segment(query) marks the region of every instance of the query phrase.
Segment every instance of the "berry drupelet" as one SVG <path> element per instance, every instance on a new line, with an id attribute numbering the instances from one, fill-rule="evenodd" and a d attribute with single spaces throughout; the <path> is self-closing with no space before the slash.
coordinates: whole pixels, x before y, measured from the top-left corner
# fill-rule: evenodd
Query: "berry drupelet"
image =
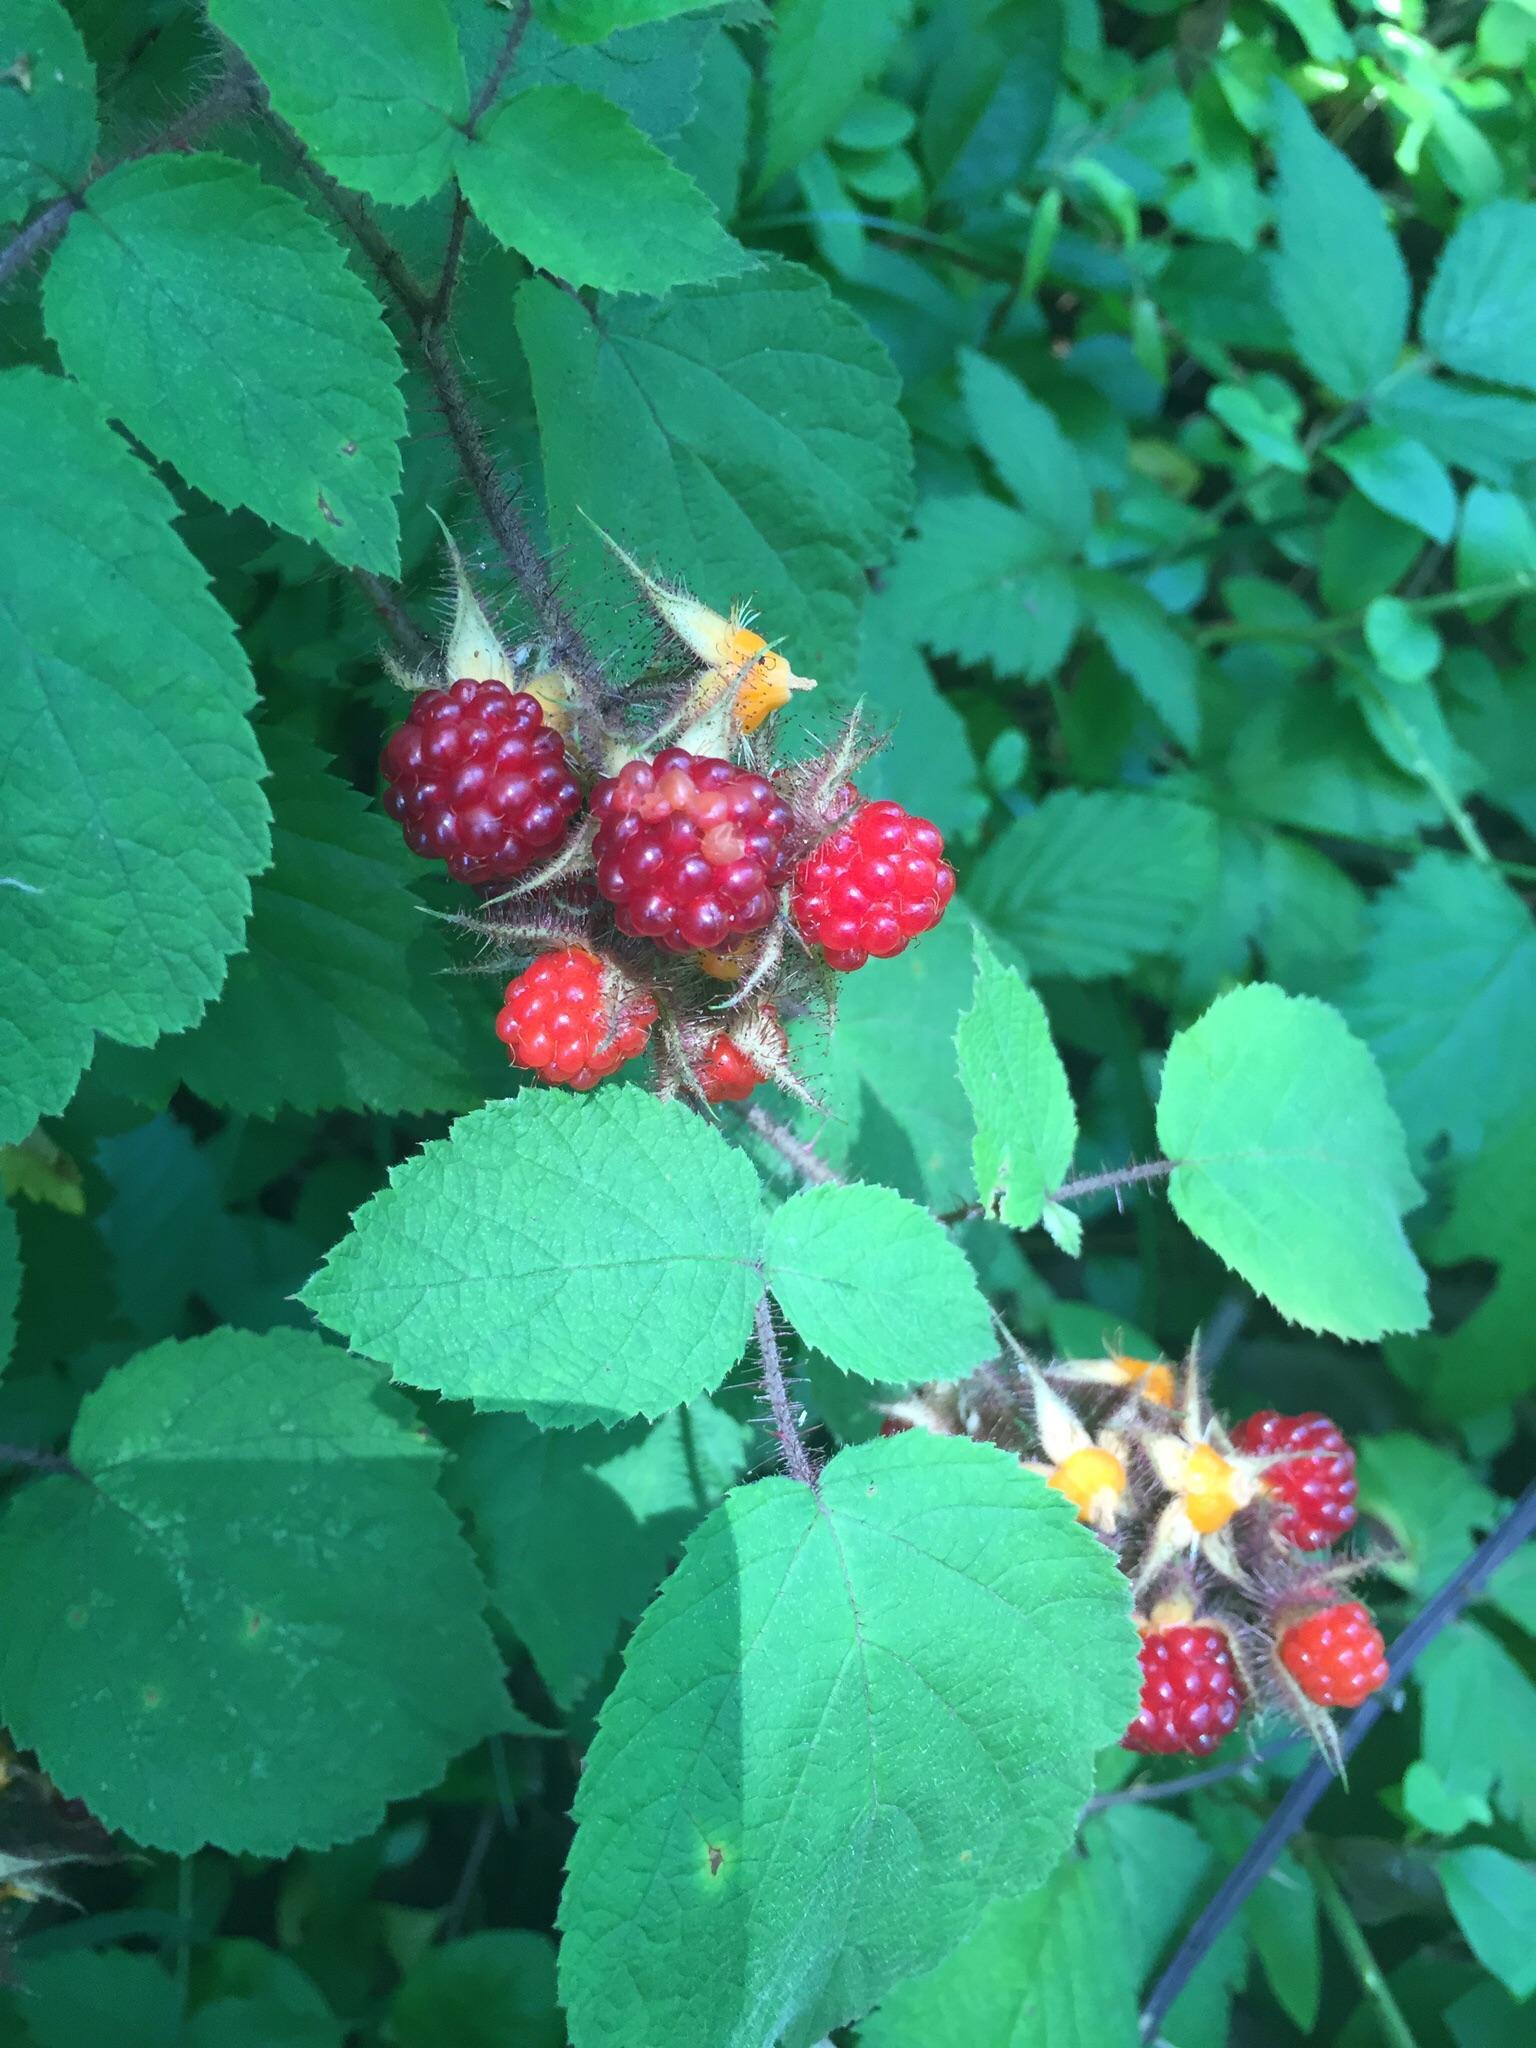
<path id="1" fill-rule="evenodd" d="M 539 701 L 498 681 L 460 679 L 447 688 L 422 691 L 382 752 L 381 768 L 387 787 L 383 807 L 401 823 L 407 843 L 420 857 L 443 860 L 455 877 L 474 884 L 514 877 L 558 848 L 582 803 L 581 789 L 569 766 L 561 733 L 546 725 Z"/>

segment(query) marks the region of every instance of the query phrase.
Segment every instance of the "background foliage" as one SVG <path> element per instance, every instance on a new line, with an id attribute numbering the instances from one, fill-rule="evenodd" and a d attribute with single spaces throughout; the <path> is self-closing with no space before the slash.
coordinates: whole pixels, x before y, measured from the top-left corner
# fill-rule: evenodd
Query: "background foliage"
<path id="1" fill-rule="evenodd" d="M 0 2031 L 26 2048 L 381 2044 L 793 2048 L 1119 2048 L 1171 1958 L 1164 2040 L 1488 2048 L 1526 2038 L 1536 1980 L 1536 1577 L 1529 1548 L 1475 1583 L 1455 1577 L 1531 1478 L 1536 812 L 1536 9 L 1356 0 L 794 0 L 689 11 L 664 0 L 8 0 L 0 26 L 0 627 L 8 711 L 0 767 L 0 1462 L 0 1710 L 20 1753 L 0 1802 L 10 1976 Z M 819 692 L 790 713 L 815 737 L 857 698 L 895 736 L 869 781 L 940 824 L 962 879 L 952 916 L 913 952 L 847 979 L 835 1032 L 808 1023 L 797 1047 L 825 1109 L 776 1102 L 777 1143 L 619 1085 L 583 1100 L 515 1090 L 433 881 L 375 806 L 377 746 L 400 709 L 380 646 L 415 664 L 442 626 L 442 519 L 513 637 L 625 659 L 632 598 L 589 521 L 720 608 L 747 596 Z M 1042 1353 L 1204 1349 L 1225 1409 L 1326 1407 L 1360 1443 L 1363 1507 L 1395 1548 L 1372 1597 L 1428 1647 L 1303 1834 L 1286 1819 L 1294 1746 L 1184 1793 L 1112 1746 L 1136 1698 L 1124 1588 L 1056 1496 L 984 1446 L 874 1437 L 880 1392 L 990 1357 L 996 1319 Z M 749 1356 L 772 1338 L 768 1288 L 823 1477 L 819 1501 L 774 1463 Z M 1189 1922 L 1256 1841 L 1282 1853 L 1190 1975 Z M 1141 1185 L 1095 1186 L 1100 1170 L 1163 1157 Z"/>

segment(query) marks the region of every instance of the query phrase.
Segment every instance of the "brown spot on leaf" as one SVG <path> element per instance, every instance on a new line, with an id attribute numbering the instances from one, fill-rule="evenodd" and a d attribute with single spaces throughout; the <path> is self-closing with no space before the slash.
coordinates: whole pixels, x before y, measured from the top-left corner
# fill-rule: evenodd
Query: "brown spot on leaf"
<path id="1" fill-rule="evenodd" d="M 717 1876 L 723 1864 L 724 1856 L 723 1850 L 716 1845 L 710 1844 L 707 1851 L 709 1870 L 711 1877 Z"/>
<path id="2" fill-rule="evenodd" d="M 350 440 L 343 444 L 341 451 L 345 455 L 349 456 L 357 454 L 358 449 L 358 443 L 354 440 Z"/>
<path id="3" fill-rule="evenodd" d="M 323 493 L 317 493 L 317 500 L 318 507 L 324 519 L 332 525 L 339 528 L 343 523 L 329 505 Z"/>

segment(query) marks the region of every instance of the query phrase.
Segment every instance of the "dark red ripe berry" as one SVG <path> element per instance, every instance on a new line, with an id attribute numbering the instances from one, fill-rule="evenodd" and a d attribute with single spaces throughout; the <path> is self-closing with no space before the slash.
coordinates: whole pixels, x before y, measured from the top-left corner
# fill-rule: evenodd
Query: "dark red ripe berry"
<path id="1" fill-rule="evenodd" d="M 722 1031 L 707 1044 L 695 1070 L 695 1078 L 706 1101 L 712 1104 L 745 1101 L 756 1087 L 770 1078 L 748 1053 Z M 788 1047 L 774 1007 L 766 1004 L 761 1012 L 762 1028 L 766 1035 L 776 1038 L 780 1054 L 787 1054 Z"/>
<path id="2" fill-rule="evenodd" d="M 1162 1755 L 1185 1754 L 1200 1757 L 1210 1754 L 1238 1723 L 1246 1697 L 1225 1634 L 1217 1627 L 1196 1623 L 1178 1623 L 1145 1633 L 1140 1653 L 1142 1683 L 1140 1710 L 1123 1737 L 1122 1746 L 1141 1753 Z"/>
<path id="3" fill-rule="evenodd" d="M 808 944 L 822 947 L 829 966 L 847 972 L 862 967 L 870 956 L 892 957 L 939 922 L 954 892 L 954 872 L 943 859 L 943 839 L 935 827 L 889 800 L 862 803 L 795 871 L 792 906 L 795 923 Z"/>
<path id="4" fill-rule="evenodd" d="M 1266 1409 L 1245 1420 L 1233 1433 L 1233 1442 L 1240 1451 L 1261 1456 L 1297 1453 L 1266 1469 L 1263 1486 L 1290 1509 L 1276 1524 L 1277 1535 L 1297 1548 L 1306 1551 L 1325 1549 L 1355 1526 L 1357 1485 L 1355 1454 L 1335 1422 L 1317 1411 L 1289 1417 Z"/>
<path id="5" fill-rule="evenodd" d="M 1325 1608 L 1283 1628 L 1279 1640 L 1280 1659 L 1307 1699 L 1326 1707 L 1355 1707 L 1386 1683 L 1390 1675 L 1383 1638 L 1366 1607 L 1356 1600 Z"/>
<path id="6" fill-rule="evenodd" d="M 615 1011 L 601 961 L 582 948 L 543 953 L 508 984 L 496 1027 L 514 1063 L 536 1073 L 543 1081 L 585 1092 L 643 1051 L 658 1013 L 653 997 L 637 990 L 621 995 Z"/>
<path id="7" fill-rule="evenodd" d="M 886 1415 L 881 1422 L 879 1432 L 880 1437 L 884 1438 L 907 1432 L 915 1426 L 910 1421 L 893 1415 Z"/>
<path id="8" fill-rule="evenodd" d="M 568 764 L 562 735 L 546 724 L 538 700 L 498 682 L 460 679 L 447 690 L 430 689 L 417 695 L 406 721 L 390 736 L 380 760 L 387 787 L 383 807 L 401 823 L 408 846 L 424 858 L 443 860 L 456 877 L 475 884 L 514 876 L 557 849 L 582 803 L 581 790 Z"/>
<path id="9" fill-rule="evenodd" d="M 776 893 L 789 873 L 783 845 L 791 820 L 790 810 L 764 777 L 735 768 L 723 759 L 695 756 L 673 747 L 650 761 L 634 761 L 596 786 L 590 805 L 598 826 L 594 849 L 598 890 L 612 906 L 621 932 L 650 939 L 673 952 L 716 951 L 766 926 L 774 917 Z"/>

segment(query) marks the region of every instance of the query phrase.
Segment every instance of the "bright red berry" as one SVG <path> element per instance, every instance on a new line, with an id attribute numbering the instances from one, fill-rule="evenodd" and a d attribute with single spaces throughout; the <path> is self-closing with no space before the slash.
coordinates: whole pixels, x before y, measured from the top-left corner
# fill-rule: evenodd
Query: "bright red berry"
<path id="1" fill-rule="evenodd" d="M 1122 1739 L 1123 1747 L 1146 1754 L 1206 1756 L 1237 1726 L 1246 1695 L 1225 1633 L 1215 1626 L 1191 1622 L 1145 1630 L 1140 1656 L 1142 1683 L 1140 1710 Z"/>
<path id="2" fill-rule="evenodd" d="M 770 1077 L 746 1049 L 723 1031 L 708 1042 L 695 1069 L 695 1079 L 707 1103 L 741 1102 Z M 771 1061 L 775 1049 L 781 1057 L 787 1055 L 788 1045 L 773 1005 L 764 1005 L 758 1015 L 759 1047 L 770 1048 L 763 1054 Z"/>
<path id="3" fill-rule="evenodd" d="M 1356 1522 L 1356 1456 L 1335 1422 L 1317 1411 L 1289 1417 L 1266 1409 L 1248 1418 L 1232 1434 L 1237 1449 L 1255 1455 L 1292 1454 L 1265 1470 L 1263 1487 L 1291 1510 L 1275 1524 L 1279 1537 L 1305 1551 L 1324 1549 L 1348 1532 Z"/>
<path id="4" fill-rule="evenodd" d="M 420 856 L 444 860 L 453 874 L 470 883 L 515 876 L 557 847 L 582 803 L 581 790 L 569 766 L 561 733 L 546 725 L 538 700 L 496 681 L 460 679 L 447 690 L 430 689 L 418 694 L 404 723 L 391 735 L 380 760 L 387 786 L 383 807 L 402 824 L 407 844 Z"/>
<path id="5" fill-rule="evenodd" d="M 587 950 L 574 948 L 543 953 L 508 984 L 496 1027 L 514 1063 L 536 1073 L 543 1081 L 585 1092 L 644 1050 L 658 1013 L 656 1001 L 642 990 L 620 993 L 615 1009 L 613 992 L 606 988 L 603 964 Z"/>
<path id="6" fill-rule="evenodd" d="M 845 973 L 862 967 L 871 956 L 890 958 L 940 921 L 956 886 L 953 871 L 943 858 L 943 838 L 930 822 L 910 815 L 897 803 L 883 800 L 860 804 L 795 871 L 792 906 L 795 923 L 808 944 L 822 947 L 829 966 Z"/>
<path id="7" fill-rule="evenodd" d="M 1383 1638 L 1366 1607 L 1356 1600 L 1322 1609 L 1284 1627 L 1279 1636 L 1280 1659 L 1307 1699 L 1325 1707 L 1356 1706 L 1386 1683 L 1390 1675 Z"/>
<path id="8" fill-rule="evenodd" d="M 594 848 L 598 889 L 613 907 L 620 931 L 651 939 L 672 952 L 717 951 L 771 923 L 777 892 L 789 873 L 784 844 L 792 813 L 764 777 L 733 767 L 729 762 L 672 748 L 650 761 L 634 761 L 596 786 L 590 805 L 598 826 Z"/>

